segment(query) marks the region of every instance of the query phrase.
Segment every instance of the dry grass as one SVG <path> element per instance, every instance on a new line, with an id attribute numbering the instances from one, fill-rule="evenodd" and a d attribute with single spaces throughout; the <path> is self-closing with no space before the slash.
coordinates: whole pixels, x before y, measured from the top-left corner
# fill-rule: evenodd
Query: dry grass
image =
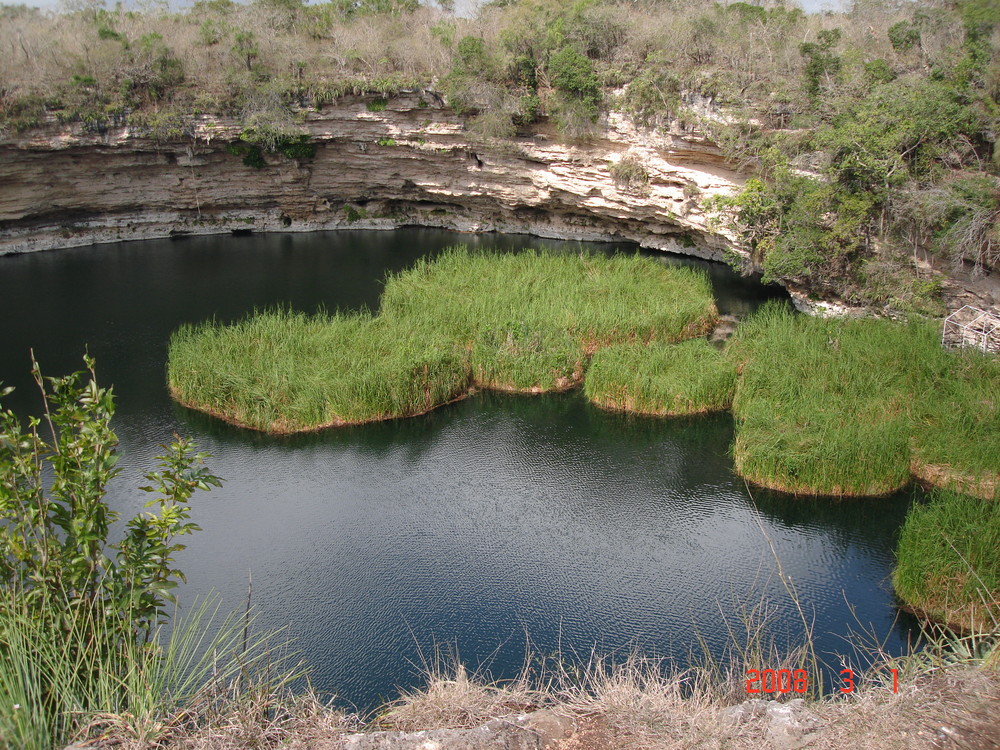
<path id="1" fill-rule="evenodd" d="M 527 711 L 525 703 L 577 718 L 578 733 L 552 745 L 563 750 L 616 748 L 651 749 L 770 747 L 769 720 L 765 713 L 734 721 L 728 709 L 747 699 L 743 677 L 735 675 L 721 683 L 706 671 L 665 672 L 663 662 L 634 655 L 620 663 L 598 657 L 579 670 L 550 674 L 542 691 L 533 690 L 522 679 L 510 686 L 479 682 L 459 667 L 451 674 L 434 674 L 424 689 L 407 695 L 384 716 L 379 726 L 406 731 L 428 728 L 462 728 L 481 725 L 491 718 Z M 936 668 L 900 684 L 898 693 L 882 669 L 849 696 L 840 695 L 807 704 L 820 729 L 808 746 L 816 750 L 876 747 L 882 748 L 995 747 L 1000 740 L 1000 673 L 959 664 Z"/>
<path id="2" fill-rule="evenodd" d="M 667 749 L 770 747 L 769 718 L 763 714 L 735 722 L 726 710 L 749 696 L 722 701 L 720 694 L 736 695 L 731 685 L 721 684 L 702 671 L 665 672 L 661 661 L 634 656 L 620 663 L 596 658 L 579 673 L 566 673 L 539 694 L 521 681 L 510 687 L 479 682 L 460 669 L 451 675 L 435 674 L 423 690 L 409 694 L 383 718 L 383 724 L 397 730 L 477 726 L 494 717 L 524 712 L 521 706 L 527 699 L 556 713 L 577 717 L 578 732 L 550 746 L 564 750 L 596 750 L 600 748 Z M 807 704 L 820 729 L 808 746 L 814 750 L 842 750 L 846 748 L 996 748 L 1000 739 L 1000 672 L 959 665 L 932 670 L 900 685 L 897 693 L 877 675 L 849 696 L 841 695 Z M 737 678 L 736 687 L 744 687 L 742 678 Z"/>
<path id="3" fill-rule="evenodd" d="M 246 697 L 236 708 L 221 715 L 213 723 L 179 735 L 166 746 L 178 750 L 246 750 L 250 748 L 306 748 L 321 743 L 337 742 L 346 732 L 356 731 L 362 727 L 357 716 L 332 707 L 311 694 L 289 697 L 282 701 L 275 701 L 274 696 L 264 695 Z M 122 745 L 129 750 L 147 750 L 148 745 Z"/>
<path id="4" fill-rule="evenodd" d="M 533 710 L 551 702 L 545 691 L 525 668 L 514 680 L 493 681 L 484 673 L 469 673 L 461 663 L 449 665 L 439 659 L 429 668 L 424 686 L 404 693 L 395 701 L 379 712 L 373 724 L 375 728 L 403 731 L 415 731 L 427 729 L 455 729 L 476 727 L 495 717 Z"/>
<path id="5" fill-rule="evenodd" d="M 359 731 L 461 729 L 481 726 L 491 719 L 521 715 L 545 708 L 548 715 L 571 717 L 574 729 L 544 745 L 552 750 L 677 750 L 695 748 L 774 747 L 766 709 L 734 716 L 732 707 L 746 702 L 744 675 L 731 671 L 722 677 L 707 669 L 670 670 L 663 661 L 634 654 L 620 661 L 596 657 L 577 667 L 558 662 L 523 672 L 515 679 L 496 682 L 483 673 L 471 673 L 460 664 L 437 661 L 428 672 L 424 686 L 404 694 L 364 725 L 356 717 L 325 705 L 313 696 L 277 700 L 274 694 L 249 695 L 207 724 L 146 743 L 108 733 L 91 748 L 218 750 L 289 748 L 300 750 L 334 750 L 343 747 L 345 736 Z M 1000 747 L 1000 678 L 994 645 L 993 656 L 973 662 L 920 654 L 884 663 L 859 678 L 854 693 L 809 701 L 805 706 L 816 729 L 807 746 L 812 750 L 842 750 L 846 748 L 959 748 L 978 750 Z M 889 668 L 895 666 L 900 672 L 898 691 L 894 693 Z"/>
<path id="6" fill-rule="evenodd" d="M 287 104 L 305 91 L 317 97 L 348 79 L 381 80 L 394 75 L 425 84 L 444 79 L 450 69 L 457 42 L 465 36 L 482 37 L 498 65 L 505 66 L 532 47 L 531 41 L 550 28 L 592 57 L 603 84 L 612 90 L 651 67 L 677 77 L 689 89 L 709 93 L 736 106 L 755 106 L 766 114 L 773 100 L 797 100 L 802 107 L 801 78 L 806 60 L 797 49 L 802 41 L 814 41 L 820 29 L 838 27 L 844 31 L 844 45 L 885 60 L 897 71 L 925 68 L 928 60 L 916 53 L 896 53 L 885 31 L 909 12 L 884 6 L 840 15 L 808 15 L 780 12 L 769 17 L 728 11 L 724 4 L 708 5 L 700 0 L 677 0 L 666 13 L 658 4 L 536 2 L 484 4 L 475 18 L 454 17 L 426 4 L 404 13 L 338 14 L 334 4 L 302 4 L 269 0 L 255 3 L 201 2 L 172 14 L 153 4 L 137 9 L 98 10 L 84 3 L 68 4 L 79 9 L 55 14 L 10 7 L 0 14 L 0 120 L 7 100 L 43 100 L 69 118 L 89 94 L 99 94 L 84 110 L 89 117 L 102 116 L 103 104 L 122 105 L 121 91 L 158 74 L 154 46 L 181 63 L 183 79 L 128 104 L 154 119 L 166 111 L 188 115 L 198 112 L 246 116 L 261 98 L 275 97 Z M 950 16 L 923 34 L 923 48 L 933 61 L 961 42 L 961 27 Z M 848 61 L 846 76 L 859 76 L 861 63 Z M 249 60 L 240 49 L 254 51 Z"/>

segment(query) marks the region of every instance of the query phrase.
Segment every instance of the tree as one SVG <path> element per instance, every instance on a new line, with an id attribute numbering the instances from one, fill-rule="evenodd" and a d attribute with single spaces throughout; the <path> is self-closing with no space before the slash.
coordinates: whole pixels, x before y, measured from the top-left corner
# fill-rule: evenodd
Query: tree
<path id="1" fill-rule="evenodd" d="M 190 519 L 189 500 L 196 490 L 207 490 L 222 483 L 203 465 L 207 454 L 197 452 L 191 440 L 177 437 L 159 458 L 159 468 L 144 475 L 148 483 L 140 489 L 155 496 L 145 505 L 157 510 L 140 513 L 126 523 L 124 537 L 119 543 L 109 543 L 109 531 L 120 515 L 107 506 L 104 497 L 108 483 L 118 475 L 117 438 L 110 425 L 114 410 L 113 393 L 97 386 L 93 359 L 85 357 L 86 371 L 59 378 L 43 378 L 37 363 L 33 363 L 33 374 L 42 396 L 44 417 L 29 417 L 26 428 L 11 410 L 0 411 L 0 586 L 13 590 L 34 608 L 37 618 L 61 617 L 63 613 L 52 611 L 52 603 L 58 601 L 68 608 L 85 610 L 94 629 L 94 641 L 149 640 L 153 627 L 165 617 L 165 603 L 173 600 L 171 590 L 185 576 L 174 567 L 174 555 L 185 547 L 175 540 L 200 529 Z M 0 399 L 13 389 L 0 390 Z M 49 437 L 41 434 L 43 424 Z"/>

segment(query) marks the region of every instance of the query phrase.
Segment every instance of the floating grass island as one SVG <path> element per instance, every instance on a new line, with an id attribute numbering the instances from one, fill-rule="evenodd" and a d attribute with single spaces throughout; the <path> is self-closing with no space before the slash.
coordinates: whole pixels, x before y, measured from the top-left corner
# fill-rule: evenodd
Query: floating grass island
<path id="1" fill-rule="evenodd" d="M 941 347 L 939 326 L 929 321 L 900 322 L 871 319 L 822 319 L 793 314 L 785 306 L 767 305 L 738 328 L 727 350 L 740 372 L 733 402 L 736 430 L 734 455 L 737 471 L 754 484 L 799 495 L 874 496 L 889 494 L 908 484 L 914 476 L 931 485 L 958 489 L 983 498 L 995 499 L 1000 482 L 1000 360 L 973 350 L 949 351 Z"/>
<path id="2" fill-rule="evenodd" d="M 996 632 L 1000 612 L 1000 502 L 988 502 L 956 492 L 936 490 L 926 503 L 914 504 L 904 522 L 897 549 L 898 564 L 893 574 L 893 584 L 898 596 L 906 602 L 909 609 L 924 617 L 977 633 Z"/>
<path id="3" fill-rule="evenodd" d="M 486 254 L 455 248 L 388 279 L 378 314 L 307 314 L 288 311 L 261 312 L 231 326 L 210 322 L 180 328 L 169 341 L 169 390 L 178 401 L 240 426 L 280 434 L 418 415 L 482 388 L 525 393 L 553 392 L 583 383 L 586 397 L 603 408 L 664 417 L 731 409 L 735 419 L 734 459 L 737 472 L 754 484 L 800 495 L 877 496 L 892 493 L 914 480 L 950 490 L 913 509 L 903 531 L 895 585 L 912 609 L 956 626 L 977 627 L 1000 614 L 996 546 L 1000 533 L 1000 360 L 977 352 L 943 350 L 937 325 L 929 321 L 829 320 L 795 314 L 785 305 L 771 302 L 741 324 L 724 350 L 704 340 L 718 318 L 706 276 L 635 255 Z"/>
<path id="4" fill-rule="evenodd" d="M 937 325 L 927 321 L 819 319 L 795 314 L 787 306 L 771 302 L 740 325 L 724 352 L 702 339 L 718 319 L 709 283 L 703 274 L 634 255 L 472 253 L 459 246 L 387 279 L 379 314 L 307 314 L 284 311 L 261 312 L 231 326 L 212 322 L 179 328 L 170 341 L 168 371 L 170 391 L 179 402 L 244 427 L 280 434 L 418 415 L 481 388 L 543 394 L 585 383 L 585 395 L 600 407 L 651 415 L 688 415 L 731 408 L 736 421 L 735 470 L 754 484 L 794 494 L 834 496 L 878 496 L 892 493 L 916 479 L 993 500 L 1000 490 L 1000 361 L 985 354 L 942 350 Z"/>
<path id="5" fill-rule="evenodd" d="M 212 321 L 179 329 L 169 341 L 168 387 L 177 401 L 240 426 L 280 434 L 417 415 L 464 396 L 476 387 L 527 393 L 553 392 L 579 384 L 593 351 L 621 342 L 673 342 L 707 333 L 715 323 L 717 314 L 707 277 L 689 269 L 668 267 L 653 259 L 632 255 L 603 256 L 528 252 L 514 255 L 474 253 L 455 247 L 434 260 L 424 262 L 387 280 L 378 315 L 312 315 L 283 311 L 261 312 L 230 326 Z"/>
<path id="6" fill-rule="evenodd" d="M 177 401 L 234 424 L 276 434 L 282 434 L 417 415 L 463 395 L 468 391 L 467 362 L 450 342 L 425 331 L 411 331 L 367 314 L 308 314 L 279 310 L 258 313 L 231 326 L 210 322 L 180 328 L 171 338 L 168 365 L 169 390 Z"/>

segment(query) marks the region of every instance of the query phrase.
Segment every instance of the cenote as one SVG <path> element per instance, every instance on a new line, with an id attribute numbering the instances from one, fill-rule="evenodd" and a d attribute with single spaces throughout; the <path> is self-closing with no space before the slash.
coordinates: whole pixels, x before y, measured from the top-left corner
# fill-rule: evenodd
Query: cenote
<path id="1" fill-rule="evenodd" d="M 909 492 L 878 500 L 799 500 L 748 488 L 733 472 L 729 452 L 733 431 L 730 415 L 671 420 L 625 416 L 591 407 L 578 391 L 538 397 L 485 393 L 416 418 L 279 438 L 242 430 L 178 406 L 167 395 L 164 372 L 168 337 L 182 322 L 233 321 L 256 309 L 282 305 L 301 310 L 376 308 L 385 275 L 454 244 L 509 250 L 535 246 L 577 252 L 580 245 L 501 235 L 474 236 L 412 229 L 389 232 L 347 232 L 194 238 L 113 245 L 0 258 L 0 312 L 7 325 L 0 346 L 0 381 L 18 388 L 4 403 L 22 414 L 38 411 L 38 398 L 29 374 L 31 347 L 48 375 L 79 370 L 85 348 L 96 358 L 101 384 L 115 386 L 123 472 L 109 492 L 109 503 L 128 516 L 142 508 L 141 476 L 174 432 L 194 437 L 225 485 L 195 499 L 194 518 L 203 528 L 177 560 L 189 580 L 180 593 L 182 608 L 215 591 L 228 611 L 243 608 L 250 573 L 260 629 L 283 628 L 310 667 L 313 687 L 363 708 L 420 681 L 420 667 L 439 645 L 496 677 L 511 676 L 521 668 L 527 649 L 568 659 L 639 649 L 685 662 L 705 646 L 717 653 L 743 632 L 742 613 L 763 605 L 773 615 L 769 629 L 780 646 L 801 642 L 803 621 L 778 572 L 777 556 L 813 629 L 816 649 L 834 670 L 842 658 L 863 667 L 858 637 L 898 654 L 916 637 L 916 623 L 897 610 L 889 581 L 896 533 L 910 501 Z M 745 314 L 776 293 L 737 277 L 720 265 L 662 256 L 663 262 L 694 264 L 710 273 L 721 313 Z M 612 245 L 587 247 L 612 253 Z"/>

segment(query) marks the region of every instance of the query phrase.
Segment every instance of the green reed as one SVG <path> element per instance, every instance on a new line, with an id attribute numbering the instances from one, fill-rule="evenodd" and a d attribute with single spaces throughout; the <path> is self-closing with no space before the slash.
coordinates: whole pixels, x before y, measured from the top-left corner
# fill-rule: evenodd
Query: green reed
<path id="1" fill-rule="evenodd" d="M 897 549 L 897 566 L 893 574 L 893 583 L 898 595 L 911 606 L 935 620 L 982 633 L 996 631 L 1000 624 L 1000 504 L 947 490 L 934 490 L 928 502 L 915 504 L 911 509 L 902 528 Z"/>
<path id="2" fill-rule="evenodd" d="M 306 314 L 280 310 L 258 313 L 231 326 L 210 322 L 180 328 L 171 336 L 167 374 L 172 394 L 183 403 L 249 428 L 281 433 L 419 414 L 466 393 L 470 384 L 505 390 L 540 392 L 565 388 L 581 381 L 591 351 L 617 341 L 674 341 L 706 331 L 717 315 L 706 276 L 687 269 L 668 268 L 651 259 L 632 256 L 555 255 L 531 252 L 514 255 L 476 254 L 455 247 L 433 261 L 424 261 L 388 280 L 379 314 Z"/>
<path id="3" fill-rule="evenodd" d="M 952 481 L 965 492 L 986 498 L 1000 499 L 1000 359 L 973 350 L 948 353 L 937 371 L 924 387 L 919 397 L 919 409 L 914 427 L 913 451 L 915 473 L 927 481 L 937 483 Z"/>
<path id="4" fill-rule="evenodd" d="M 703 338 L 676 344 L 655 343 L 647 345 L 637 343 L 619 344 L 602 349 L 595 353 L 584 385 L 585 394 L 590 401 L 605 408 L 646 414 L 668 416 L 695 414 L 728 409 L 731 403 L 736 377 L 735 368 L 727 356 Z"/>
<path id="5" fill-rule="evenodd" d="M 729 348 L 741 371 L 733 408 L 738 423 L 734 452 L 738 471 L 755 483 L 796 493 L 828 495 L 880 495 L 907 484 L 913 472 L 929 483 L 947 486 L 964 475 L 963 490 L 982 496 L 996 496 L 1000 457 L 1000 420 L 996 394 L 1000 392 L 1000 362 L 975 351 L 942 350 L 938 325 L 924 320 L 905 323 L 876 319 L 832 320 L 795 315 L 782 306 L 768 305 L 738 328 Z"/>
<path id="6" fill-rule="evenodd" d="M 468 367 L 464 357 L 451 343 L 426 332 L 415 333 L 365 314 L 308 314 L 279 310 L 257 313 L 231 326 L 210 322 L 180 328 L 171 337 L 167 376 L 173 395 L 182 402 L 246 427 L 275 432 L 290 432 L 338 424 L 356 423 L 422 413 L 465 392 L 468 381 Z"/>
<path id="7" fill-rule="evenodd" d="M 757 484 L 800 494 L 839 495 L 881 495 L 894 491 L 910 481 L 910 450 L 915 398 L 942 355 L 935 326 L 923 322 L 904 324 L 886 320 L 829 320 L 796 315 L 781 306 L 768 305 L 737 331 L 729 347 L 741 371 L 733 405 L 738 429 L 734 452 L 738 472 Z"/>
<path id="8" fill-rule="evenodd" d="M 560 388 L 582 376 L 587 356 L 599 347 L 626 341 L 676 341 L 706 332 L 717 318 L 709 283 L 703 274 L 684 268 L 667 268 L 654 260 L 634 255 L 549 254 L 532 251 L 516 254 L 470 253 L 465 247 L 452 248 L 432 261 L 423 261 L 388 280 L 381 304 L 382 317 L 448 335 L 472 350 L 474 378 L 480 385 L 510 390 L 542 391 Z"/>

